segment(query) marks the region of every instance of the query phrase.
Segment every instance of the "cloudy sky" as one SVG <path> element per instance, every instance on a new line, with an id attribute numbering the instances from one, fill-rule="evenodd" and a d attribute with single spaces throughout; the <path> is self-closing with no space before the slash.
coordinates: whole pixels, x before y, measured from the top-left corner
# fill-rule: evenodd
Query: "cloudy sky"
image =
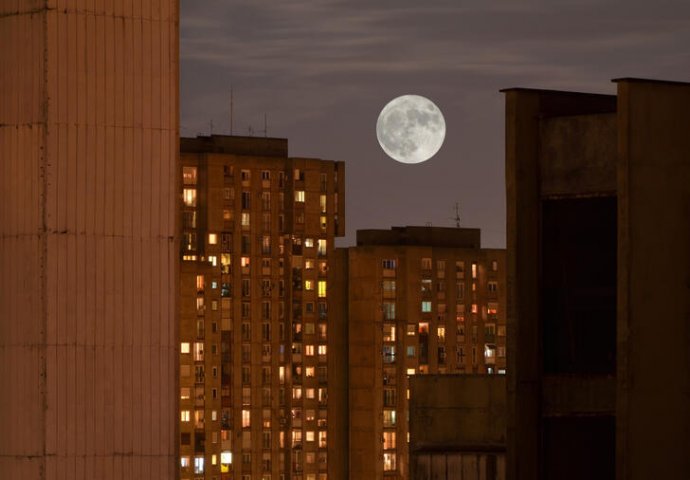
<path id="1" fill-rule="evenodd" d="M 214 133 L 229 133 L 229 86 L 234 90 L 234 134 L 263 135 L 265 113 L 269 136 L 288 138 L 290 155 L 346 161 L 347 237 L 338 244 L 353 245 L 356 229 L 411 225 L 453 226 L 454 204 L 459 202 L 462 226 L 481 228 L 484 247 L 505 247 L 504 130 L 502 87 L 524 87 L 614 93 L 613 77 L 640 77 L 690 81 L 690 2 L 682 0 L 628 1 L 604 0 L 312 0 L 181 0 L 180 39 L 181 61 L 181 135 L 209 134 L 212 121 Z M 447 125 L 447 139 L 436 157 L 419 165 L 400 164 L 387 157 L 378 145 L 375 126 L 379 112 L 388 101 L 401 94 L 418 94 L 432 99 L 443 112 Z"/>

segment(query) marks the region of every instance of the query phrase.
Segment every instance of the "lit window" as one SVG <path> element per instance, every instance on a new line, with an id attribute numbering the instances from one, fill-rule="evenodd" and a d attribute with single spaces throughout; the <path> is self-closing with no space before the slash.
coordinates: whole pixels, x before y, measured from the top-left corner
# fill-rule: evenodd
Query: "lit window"
<path id="1" fill-rule="evenodd" d="M 244 268 L 249 267 L 250 263 L 250 257 L 241 257 L 241 267 Z"/>
<path id="2" fill-rule="evenodd" d="M 208 261 L 213 267 L 217 266 L 217 256 L 213 255 L 214 256 L 208 256 Z"/>
<path id="3" fill-rule="evenodd" d="M 302 190 L 296 190 L 295 193 L 295 202 L 305 202 L 305 192 Z"/>
<path id="4" fill-rule="evenodd" d="M 321 355 L 326 355 L 327 353 L 327 346 L 325 345 L 319 345 L 318 348 L 318 354 Z"/>
<path id="5" fill-rule="evenodd" d="M 196 278 L 196 284 L 197 290 L 198 292 L 202 292 L 204 289 L 204 276 L 202 275 L 197 275 Z"/>
<path id="6" fill-rule="evenodd" d="M 314 345 L 305 345 L 305 355 L 308 356 L 313 356 L 314 354 Z"/>
<path id="7" fill-rule="evenodd" d="M 327 447 L 327 432 L 325 431 L 319 431 L 319 445 L 317 445 L 321 448 L 323 448 Z"/>
<path id="8" fill-rule="evenodd" d="M 315 375 L 315 367 L 311 366 L 309 366 L 305 368 L 305 376 L 308 377 L 314 377 Z"/>
<path id="9" fill-rule="evenodd" d="M 216 245 L 217 243 L 218 237 L 216 233 L 209 233 L 208 236 L 208 241 L 209 245 Z"/>
<path id="10" fill-rule="evenodd" d="M 488 304 L 487 313 L 490 315 L 496 315 L 497 313 L 498 307 L 498 303 L 493 302 L 489 302 Z"/>
<path id="11" fill-rule="evenodd" d="M 326 297 L 327 293 L 327 282 L 324 280 L 319 280 L 318 283 L 318 298 L 322 298 Z"/>
<path id="12" fill-rule="evenodd" d="M 225 464 L 226 465 L 232 464 L 232 452 L 230 451 L 225 451 L 221 452 L 221 465 Z"/>
<path id="13" fill-rule="evenodd" d="M 214 453 L 211 457 L 211 464 L 215 466 L 216 464 L 217 466 L 217 455 L 215 454 Z"/>
<path id="14" fill-rule="evenodd" d="M 441 326 L 437 327 L 437 336 L 439 341 L 441 342 L 445 341 L 445 328 L 444 326 Z"/>
<path id="15" fill-rule="evenodd" d="M 396 418 L 397 420 L 396 410 L 384 410 L 383 415 L 383 421 L 384 427 L 392 427 L 396 426 Z"/>
<path id="16" fill-rule="evenodd" d="M 182 342 L 180 345 L 180 353 L 182 354 L 186 354 L 190 353 L 190 343 L 188 342 Z"/>
<path id="17" fill-rule="evenodd" d="M 393 453 L 384 453 L 383 457 L 384 459 L 384 463 L 383 467 L 384 471 L 395 471 L 396 469 L 396 455 L 393 451 Z"/>
<path id="18" fill-rule="evenodd" d="M 431 302 L 429 301 L 423 301 L 422 304 L 421 308 L 422 312 L 426 313 L 431 312 Z"/>
<path id="19" fill-rule="evenodd" d="M 422 334 L 428 334 L 429 332 L 429 326 L 428 322 L 420 322 L 419 325 L 419 333 Z"/>
<path id="20" fill-rule="evenodd" d="M 472 304 L 471 307 L 471 312 L 474 314 L 478 313 L 478 308 L 477 304 Z"/>
<path id="21" fill-rule="evenodd" d="M 202 456 L 196 456 L 194 460 L 194 473 L 196 474 L 200 474 L 204 473 L 204 457 Z"/>
<path id="22" fill-rule="evenodd" d="M 408 336 L 414 336 L 417 332 L 417 328 L 415 324 L 409 324 L 407 325 L 407 329 L 406 331 Z"/>
<path id="23" fill-rule="evenodd" d="M 312 280 L 305 280 L 305 290 L 310 291 L 312 291 L 314 288 L 314 281 Z"/>
<path id="24" fill-rule="evenodd" d="M 477 278 L 477 263 L 475 262 L 473 262 L 471 268 L 472 274 L 472 278 L 475 279 Z"/>
<path id="25" fill-rule="evenodd" d="M 308 248 L 312 248 L 314 246 L 314 242 L 312 238 L 306 238 L 304 242 L 304 246 Z"/>
<path id="26" fill-rule="evenodd" d="M 184 189 L 183 190 L 183 201 L 185 206 L 190 207 L 195 207 L 196 205 L 196 189 L 192 188 L 186 188 Z"/>
<path id="27" fill-rule="evenodd" d="M 383 327 L 383 341 L 390 342 L 394 342 L 395 340 L 395 325 L 393 324 L 384 324 Z"/>
<path id="28" fill-rule="evenodd" d="M 180 390 L 180 399 L 182 400 L 186 400 L 190 399 L 191 393 L 191 389 L 187 387 L 182 387 Z"/>
<path id="29" fill-rule="evenodd" d="M 319 256 L 325 256 L 327 253 L 327 240 L 323 239 L 318 239 L 317 244 L 317 252 Z"/>
<path id="30" fill-rule="evenodd" d="M 305 391 L 305 397 L 308 399 L 314 399 L 316 396 L 316 392 L 314 388 L 306 388 Z"/>
<path id="31" fill-rule="evenodd" d="M 415 375 L 416 371 L 415 372 L 415 368 L 408 368 L 406 372 L 406 374 L 412 376 L 410 375 Z"/>
<path id="32" fill-rule="evenodd" d="M 384 448 L 385 450 L 394 449 L 396 448 L 396 432 L 386 431 L 383 433 L 384 443 Z"/>
<path id="33" fill-rule="evenodd" d="M 180 413 L 180 420 L 183 422 L 189 422 L 191 418 L 191 412 L 188 410 L 182 410 Z"/>
<path id="34" fill-rule="evenodd" d="M 244 227 L 249 227 L 250 225 L 250 213 L 248 212 L 242 212 L 241 217 L 241 225 Z"/>
<path id="35" fill-rule="evenodd" d="M 242 410 L 241 414 L 242 418 L 242 426 L 243 428 L 247 428 L 251 426 L 251 419 L 250 410 Z"/>

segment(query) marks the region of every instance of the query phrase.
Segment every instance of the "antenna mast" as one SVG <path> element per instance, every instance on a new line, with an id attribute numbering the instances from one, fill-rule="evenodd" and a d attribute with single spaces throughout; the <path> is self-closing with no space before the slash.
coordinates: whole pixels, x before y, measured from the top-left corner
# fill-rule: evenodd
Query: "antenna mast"
<path id="1" fill-rule="evenodd" d="M 230 91 L 230 135 L 234 134 L 233 133 L 233 88 L 231 84 Z"/>
<path id="2" fill-rule="evenodd" d="M 459 209 L 459 205 L 456 201 L 455 206 L 455 215 L 454 219 L 456 223 L 456 228 L 460 228 L 460 220 Z"/>

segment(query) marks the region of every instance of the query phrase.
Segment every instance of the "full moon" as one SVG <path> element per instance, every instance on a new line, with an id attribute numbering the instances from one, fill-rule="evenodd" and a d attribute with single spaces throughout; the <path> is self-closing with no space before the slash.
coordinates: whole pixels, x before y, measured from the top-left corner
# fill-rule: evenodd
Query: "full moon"
<path id="1" fill-rule="evenodd" d="M 378 141 L 385 153 L 398 162 L 409 164 L 414 164 L 424 162 L 434 156 L 443 144 L 446 128 L 444 118 L 441 111 L 431 100 L 419 95 L 403 95 L 392 100 L 383 108 L 378 118 L 376 128 Z"/>

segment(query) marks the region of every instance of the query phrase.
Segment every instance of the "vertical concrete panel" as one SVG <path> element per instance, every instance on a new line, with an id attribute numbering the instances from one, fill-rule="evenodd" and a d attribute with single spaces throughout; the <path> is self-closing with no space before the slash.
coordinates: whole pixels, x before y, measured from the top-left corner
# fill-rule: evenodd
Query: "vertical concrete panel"
<path id="1" fill-rule="evenodd" d="M 175 234 L 173 221 L 160 230 L 141 229 L 164 209 L 174 211 L 174 186 L 159 186 L 172 178 L 153 175 L 150 164 L 155 155 L 156 170 L 175 171 L 176 147 L 143 155 L 142 144 L 177 145 L 177 116 L 160 120 L 152 142 L 152 129 L 143 127 L 143 106 L 154 100 L 135 91 L 164 91 L 177 113 L 177 44 L 163 48 L 158 37 L 157 52 L 146 52 L 157 57 L 158 77 L 141 72 L 149 57 L 134 58 L 142 41 L 140 21 L 130 18 L 135 2 L 93 0 L 4 2 L 0 3 L 0 40 L 13 48 L 0 49 L 0 188 L 6 198 L 0 207 L 0 347 L 0 375 L 11 380 L 10 391 L 0 397 L 0 428 L 9 435 L 0 435 L 0 478 L 148 478 L 175 472 L 174 404 L 175 343 L 174 281 L 170 280 L 176 258 L 168 251 Z M 138 177 L 138 196 L 132 193 L 132 161 L 147 165 L 148 177 Z M 150 31 L 177 31 L 176 16 L 165 25 L 155 20 Z M 135 249 L 143 260 L 135 264 L 130 253 Z M 177 12 L 177 1 L 169 1 L 171 11 Z M 153 451 L 153 435 L 160 445 Z"/>

